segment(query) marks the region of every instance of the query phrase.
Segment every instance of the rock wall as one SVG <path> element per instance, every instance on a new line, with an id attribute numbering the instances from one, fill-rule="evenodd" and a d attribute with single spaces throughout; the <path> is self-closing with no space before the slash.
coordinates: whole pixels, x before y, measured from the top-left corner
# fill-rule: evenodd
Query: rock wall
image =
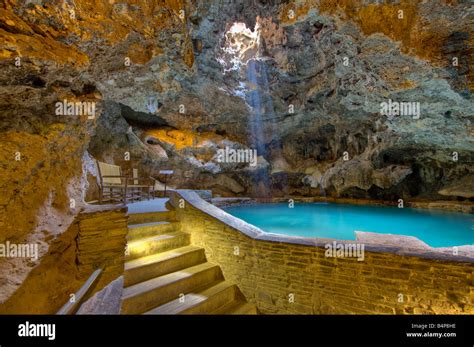
<path id="1" fill-rule="evenodd" d="M 450 188 L 472 175 L 473 148 L 472 137 L 472 37 L 466 17 L 470 9 L 466 2 L 432 0 L 428 2 L 403 1 L 396 3 L 381 1 L 379 5 L 356 1 L 275 1 L 271 2 L 251 1 L 198 2 L 186 9 L 188 37 L 193 42 L 194 62 L 192 69 L 185 69 L 168 60 L 146 64 L 153 72 L 139 78 L 134 99 L 120 98 L 120 102 L 142 114 L 132 116 L 123 115 L 141 141 L 137 146 L 131 140 L 129 146 L 147 154 L 157 166 L 175 169 L 172 185 L 187 188 L 208 188 L 220 195 L 320 195 L 322 191 L 331 196 L 395 200 L 399 198 L 446 199 L 472 200 L 472 189 L 468 187 L 462 194 Z M 217 150 L 227 148 L 258 149 L 261 165 L 252 168 L 247 164 L 220 163 L 217 159 Z M 163 88 L 154 90 L 159 102 L 155 114 L 162 124 L 151 124 L 147 103 L 141 99 L 142 80 L 155 77 Z M 381 103 L 390 101 L 420 103 L 420 118 L 381 115 Z M 118 99 L 123 91 L 111 84 L 106 87 L 107 99 Z M 242 23 L 243 32 L 232 32 L 235 23 Z M 144 170 L 153 165 L 148 161 L 140 164 Z M 100 146 L 99 151 L 113 146 Z"/>
<path id="2" fill-rule="evenodd" d="M 322 190 L 333 196 L 390 199 L 415 197 L 429 199 L 471 199 L 472 191 L 460 193 L 450 187 L 472 175 L 472 56 L 472 36 L 468 22 L 469 6 L 465 1 L 391 2 L 367 3 L 361 0 L 338 1 L 157 1 L 124 3 L 80 1 L 74 4 L 8 0 L 2 10 L 2 80 L 4 129 L 17 129 L 34 135 L 48 133 L 51 126 L 58 123 L 67 128 L 72 127 L 73 120 L 54 116 L 52 105 L 61 98 L 102 101 L 102 120 L 77 124 L 63 135 L 80 139 L 75 148 L 71 142 L 68 149 L 75 153 L 85 152 L 90 134 L 94 139 L 89 149 L 97 157 L 155 175 L 160 168 L 175 169 L 172 185 L 191 188 L 211 188 L 221 195 L 262 195 L 262 189 L 274 195 L 319 195 Z M 224 148 L 258 148 L 261 165 L 257 168 L 219 163 L 216 159 L 216 150 Z M 421 118 L 387 117 L 380 114 L 380 103 L 390 100 L 420 102 Z M 238 40 L 245 51 L 235 55 L 226 49 L 229 40 Z M 232 24 L 242 22 L 248 34 L 231 33 Z M 77 167 L 79 155 L 73 155 L 62 167 Z M 18 148 L 18 143 L 4 152 L 9 161 Z M 229 69 L 231 58 L 237 58 L 240 69 Z M 181 149 L 168 134 L 183 142 L 191 142 Z M 132 159 L 127 164 L 123 152 L 132 152 Z M 53 183 L 63 196 L 64 183 Z M 44 201 L 46 192 L 38 192 L 38 201 Z M 17 133 L 15 142 L 28 142 Z M 452 160 L 452 152 L 458 152 L 458 160 Z M 34 222 L 34 207 L 28 221 Z M 64 180 L 76 174 L 71 170 Z"/>
<path id="3" fill-rule="evenodd" d="M 132 84 L 149 70 L 143 65 L 154 58 L 156 66 L 162 69 L 162 60 L 174 57 L 178 60 L 175 64 L 184 70 L 193 64 L 193 55 L 185 27 L 179 11 L 186 8 L 182 1 L 159 1 L 118 3 L 106 1 L 83 1 L 72 3 L 65 2 L 9 0 L 4 2 L 1 9 L 0 54 L 2 72 L 0 76 L 0 129 L 5 140 L 2 144 L 1 190 L 0 210 L 6 215 L 14 217 L 16 213 L 21 213 L 23 217 L 10 226 L 11 219 L 5 220 L 7 233 L 0 235 L 0 241 L 14 236 L 10 229 L 15 228 L 15 237 L 21 237 L 30 232 L 37 222 L 36 214 L 51 193 L 53 206 L 66 210 L 70 198 L 75 198 L 78 206 L 82 201 L 85 187 L 78 188 L 74 197 L 67 190 L 68 182 L 82 177 L 81 162 L 100 114 L 97 104 L 97 118 L 92 119 L 77 115 L 57 115 L 55 105 L 57 101 L 91 102 L 99 104 L 101 99 L 117 101 L 126 99 L 125 93 L 109 98 L 106 93 L 115 89 L 125 92 L 125 86 Z M 148 98 L 157 86 L 152 77 L 137 84 L 126 92 L 138 103 Z M 138 84 L 145 89 L 138 93 Z M 119 135 L 121 129 L 115 129 Z"/>
<path id="4" fill-rule="evenodd" d="M 180 206 L 179 199 L 185 199 L 184 207 L 175 209 L 184 231 L 191 233 L 191 243 L 206 248 L 206 258 L 220 266 L 226 279 L 236 283 L 249 301 L 254 302 L 262 313 L 299 314 L 474 314 L 473 300 L 474 296 L 472 279 L 473 267 L 472 262 L 459 262 L 382 252 L 365 251 L 364 261 L 360 261 L 356 258 L 325 258 L 325 248 L 312 245 L 296 244 L 255 239 L 195 207 L 186 196 L 177 194 L 174 198 L 175 206 Z"/>
<path id="5" fill-rule="evenodd" d="M 86 213 L 81 213 L 77 219 L 78 232 L 76 240 L 76 262 L 78 270 L 77 276 L 81 278 L 86 278 L 90 276 L 92 272 L 99 268 L 103 269 L 100 279 L 97 285 L 96 290 L 103 287 L 123 274 L 124 268 L 124 257 L 126 242 L 126 236 L 128 232 L 128 219 L 126 207 L 117 208 L 116 207 L 107 211 L 90 211 Z"/>

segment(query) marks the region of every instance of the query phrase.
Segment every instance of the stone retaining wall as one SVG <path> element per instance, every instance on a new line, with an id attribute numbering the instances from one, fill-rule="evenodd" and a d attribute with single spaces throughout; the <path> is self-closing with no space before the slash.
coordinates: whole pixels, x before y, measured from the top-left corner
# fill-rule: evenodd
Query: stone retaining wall
<path id="1" fill-rule="evenodd" d="M 473 258 L 449 256 L 441 253 L 371 245 L 366 245 L 364 261 L 359 261 L 355 258 L 326 258 L 324 245 L 331 240 L 285 237 L 268 234 L 230 215 L 201 199 L 190 191 L 177 191 L 171 195 L 171 200 L 176 209 L 184 231 L 190 232 L 192 244 L 204 247 L 209 261 L 220 265 L 226 279 L 236 283 L 250 302 L 254 302 L 262 313 L 327 314 L 411 314 L 474 313 L 473 268 Z"/>
<path id="2" fill-rule="evenodd" d="M 101 288 L 123 274 L 124 268 L 124 254 L 126 243 L 126 236 L 128 232 L 128 223 L 127 208 L 123 207 L 104 211 L 85 211 L 78 216 L 77 220 L 78 234 L 76 240 L 76 261 L 78 268 L 78 277 L 87 279 L 97 268 L 104 268 L 96 289 Z"/>

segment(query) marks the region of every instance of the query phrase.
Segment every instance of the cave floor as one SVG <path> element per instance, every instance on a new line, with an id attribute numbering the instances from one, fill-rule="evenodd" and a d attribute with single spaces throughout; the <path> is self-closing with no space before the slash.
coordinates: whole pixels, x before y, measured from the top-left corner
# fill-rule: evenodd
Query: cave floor
<path id="1" fill-rule="evenodd" d="M 145 213 L 152 212 L 161 212 L 170 211 L 166 207 L 166 203 L 170 198 L 156 198 L 154 199 L 136 202 L 131 203 L 127 204 L 129 214 Z"/>

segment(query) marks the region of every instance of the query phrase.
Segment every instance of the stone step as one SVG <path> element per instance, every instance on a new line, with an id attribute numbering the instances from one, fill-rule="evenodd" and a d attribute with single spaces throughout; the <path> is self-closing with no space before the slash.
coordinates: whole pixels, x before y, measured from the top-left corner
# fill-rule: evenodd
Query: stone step
<path id="1" fill-rule="evenodd" d="M 218 314 L 227 315 L 253 315 L 257 314 L 257 310 L 255 305 L 251 303 L 241 300 L 236 300 L 231 302 L 211 312 L 211 314 L 220 315 Z"/>
<path id="2" fill-rule="evenodd" d="M 145 313 L 146 314 L 206 314 L 234 301 L 239 291 L 236 285 L 226 281 L 221 281 L 201 291 L 194 291 L 184 295 L 182 298 L 179 297 L 173 300 L 155 308 Z"/>
<path id="3" fill-rule="evenodd" d="M 205 262 L 206 260 L 204 249 L 196 246 L 186 246 L 168 251 L 139 258 L 125 262 L 124 283 L 125 287 L 173 272 Z"/>
<path id="4" fill-rule="evenodd" d="M 183 247 L 190 244 L 190 236 L 188 233 L 180 232 L 172 232 L 153 236 L 130 241 L 127 244 L 127 251 L 125 257 L 126 261 L 147 256 L 177 248 Z"/>
<path id="5" fill-rule="evenodd" d="M 127 314 L 140 314 L 148 311 L 153 308 L 175 299 L 181 294 L 185 294 L 190 292 L 196 288 L 203 288 L 223 279 L 223 276 L 219 266 L 207 262 L 188 268 L 184 269 L 124 288 L 122 296 L 122 313 Z"/>
<path id="6" fill-rule="evenodd" d="M 151 222 L 147 223 L 135 224 L 128 225 L 128 230 L 127 239 L 132 240 L 149 236 L 157 235 L 163 233 L 177 231 L 179 230 L 179 223 L 173 222 L 159 221 L 161 222 Z"/>
<path id="7" fill-rule="evenodd" d="M 129 225 L 134 224 L 138 224 L 154 222 L 165 221 L 171 222 L 173 221 L 177 221 L 176 215 L 176 211 L 172 210 L 168 211 L 152 212 L 141 213 L 137 213 L 129 214 L 128 221 Z"/>

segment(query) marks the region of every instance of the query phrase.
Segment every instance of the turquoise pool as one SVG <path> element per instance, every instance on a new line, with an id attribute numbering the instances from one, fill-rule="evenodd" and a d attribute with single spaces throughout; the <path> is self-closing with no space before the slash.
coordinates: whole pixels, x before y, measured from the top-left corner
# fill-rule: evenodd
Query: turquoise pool
<path id="1" fill-rule="evenodd" d="M 327 203 L 295 203 L 294 208 L 289 208 L 287 203 L 276 203 L 274 204 L 260 204 L 244 206 L 237 206 L 225 208 L 228 213 L 258 227 L 267 232 L 295 236 L 330 238 L 345 240 L 355 240 L 355 230 L 362 231 L 413 236 L 433 247 L 448 247 L 474 244 L 474 215 L 458 213 L 407 208 L 352 205 Z"/>

